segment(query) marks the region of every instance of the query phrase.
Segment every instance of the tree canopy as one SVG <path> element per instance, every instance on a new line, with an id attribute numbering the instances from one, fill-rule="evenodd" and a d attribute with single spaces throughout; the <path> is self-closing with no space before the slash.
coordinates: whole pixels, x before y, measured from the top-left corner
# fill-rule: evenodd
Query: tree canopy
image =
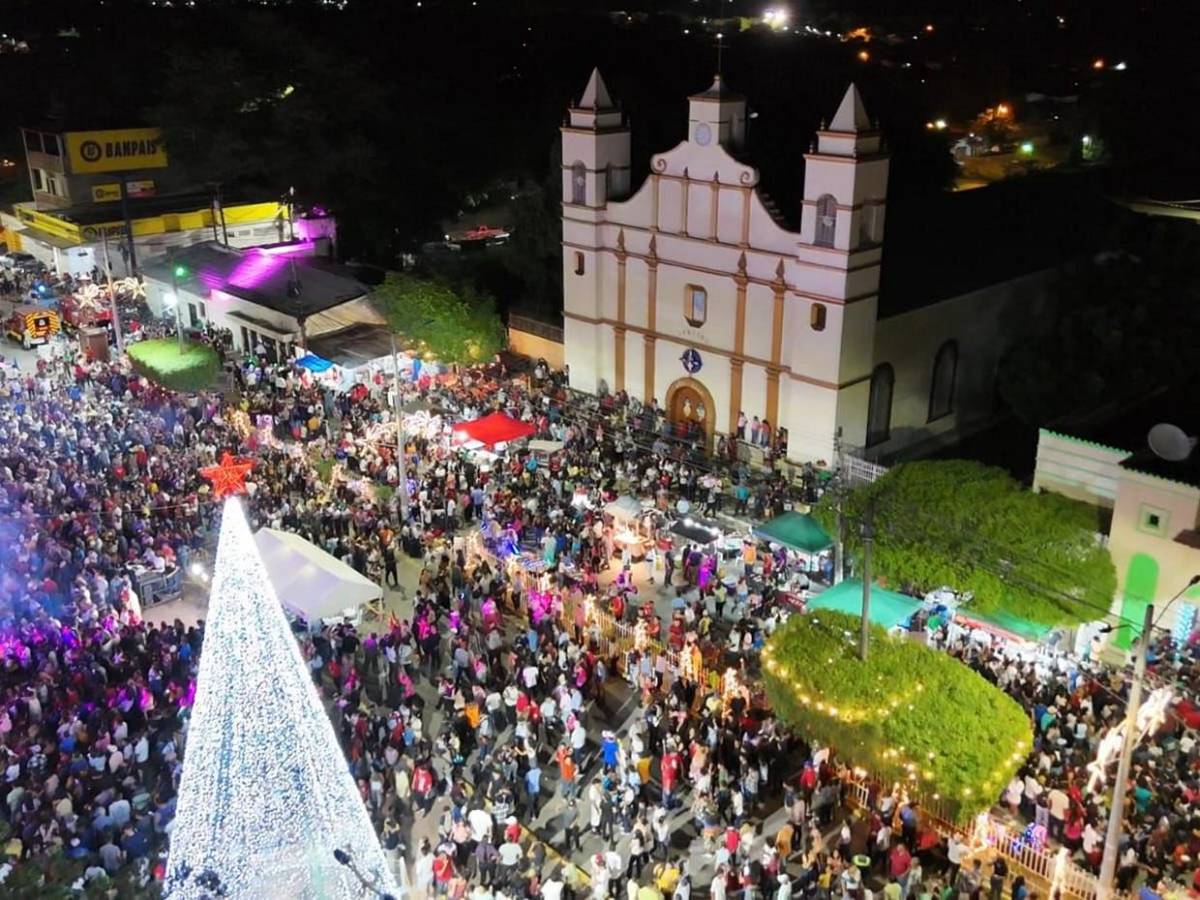
<path id="1" fill-rule="evenodd" d="M 846 528 L 848 551 L 861 561 L 862 543 L 855 523 L 861 522 L 868 503 L 874 503 L 873 574 L 897 586 L 922 592 L 946 586 L 975 595 L 969 608 L 981 614 L 1007 613 L 1043 625 L 1071 624 L 1102 618 L 1111 603 L 1116 584 L 1115 570 L 1107 550 L 1097 542 L 1095 513 L 1089 506 L 1054 494 L 1029 492 L 1003 470 L 964 460 L 903 462 L 876 481 L 852 491 L 845 507 L 851 524 Z M 814 513 L 826 530 L 836 529 L 835 498 L 827 491 Z"/>
<path id="2" fill-rule="evenodd" d="M 430 353 L 440 361 L 453 364 L 468 364 L 486 362 L 503 349 L 505 342 L 503 327 L 491 298 L 475 291 L 469 285 L 456 288 L 444 282 L 404 273 L 389 272 L 383 283 L 372 290 L 372 300 L 396 331 L 402 334 L 411 348 Z"/>
<path id="3" fill-rule="evenodd" d="M 926 799 L 942 801 L 949 815 L 961 822 L 991 805 L 1033 746 L 1030 720 L 1017 702 L 951 656 L 909 639 L 888 636 L 880 626 L 872 626 L 869 659 L 864 663 L 857 656 L 858 619 L 845 613 L 825 612 L 793 616 L 770 639 L 763 651 L 765 691 L 777 715 L 809 740 L 830 746 L 841 758 L 876 775 L 904 782 Z"/>

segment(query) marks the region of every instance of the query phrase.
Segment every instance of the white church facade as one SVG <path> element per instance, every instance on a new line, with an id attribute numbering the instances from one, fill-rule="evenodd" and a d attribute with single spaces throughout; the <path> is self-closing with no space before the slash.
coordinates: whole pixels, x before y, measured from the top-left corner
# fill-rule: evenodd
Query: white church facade
<path id="1" fill-rule="evenodd" d="M 672 420 L 691 419 L 711 434 L 734 432 L 740 412 L 787 430 L 787 458 L 831 460 L 839 428 L 845 443 L 878 458 L 948 437 L 965 424 L 991 415 L 996 359 L 1018 323 L 1038 322 L 1045 304 L 1045 272 L 987 287 L 985 299 L 968 293 L 918 305 L 900 315 L 880 318 L 879 297 L 887 215 L 889 160 L 880 132 L 872 125 L 856 87 L 850 86 L 827 127 L 822 127 L 805 159 L 804 185 L 798 232 L 786 228 L 759 192 L 759 172 L 745 162 L 747 103 L 718 80 L 688 101 L 688 138 L 671 150 L 652 156 L 649 175 L 632 193 L 629 124 L 596 70 L 577 105 L 571 108 L 562 130 L 564 349 L 572 387 L 586 392 L 623 391 L 646 402 L 656 400 Z"/>

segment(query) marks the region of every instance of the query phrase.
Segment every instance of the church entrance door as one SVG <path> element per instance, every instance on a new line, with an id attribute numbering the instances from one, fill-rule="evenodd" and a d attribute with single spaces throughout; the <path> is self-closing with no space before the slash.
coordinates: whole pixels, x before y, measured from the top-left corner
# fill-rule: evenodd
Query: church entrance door
<path id="1" fill-rule="evenodd" d="M 706 447 L 714 431 L 715 410 L 711 394 L 702 384 L 694 379 L 689 378 L 676 381 L 668 390 L 667 401 L 668 416 L 677 437 L 681 437 L 698 432 L 703 436 Z"/>

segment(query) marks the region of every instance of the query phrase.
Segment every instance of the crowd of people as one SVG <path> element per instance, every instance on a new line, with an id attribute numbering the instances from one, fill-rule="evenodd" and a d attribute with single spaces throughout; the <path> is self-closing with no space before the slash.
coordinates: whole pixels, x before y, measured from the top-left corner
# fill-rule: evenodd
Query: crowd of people
<path id="1" fill-rule="evenodd" d="M 373 633 L 345 624 L 300 633 L 302 649 L 323 692 L 385 849 L 398 868 L 409 857 L 417 889 L 458 898 L 578 897 L 688 900 L 695 886 L 718 898 L 865 897 L 879 885 L 888 900 L 1028 892 L 1024 882 L 964 864 L 965 848 L 932 841 L 903 797 L 874 797 L 862 822 L 845 822 L 844 769 L 827 748 L 805 746 L 784 732 L 747 689 L 732 691 L 654 666 L 649 656 L 615 656 L 588 608 L 644 631 L 678 654 L 700 648 L 746 673 L 778 611 L 753 602 L 744 576 L 727 585 L 711 548 L 660 544 L 651 513 L 647 575 L 664 579 L 665 616 L 637 590 L 633 556 L 618 545 L 603 506 L 624 492 L 645 499 L 648 510 L 692 508 L 765 517 L 820 492 L 819 474 L 809 467 L 794 485 L 773 473 L 755 476 L 741 459 L 706 455 L 695 436 L 675 435 L 658 407 L 615 394 L 586 400 L 568 393 L 560 375 L 539 366 L 529 377 L 513 377 L 498 363 L 439 379 L 428 375 L 402 383 L 400 404 L 424 410 L 423 428 L 408 432 L 402 466 L 388 414 L 390 378 L 338 391 L 301 368 L 247 357 L 232 367 L 238 396 L 169 394 L 117 363 L 90 362 L 65 356 L 0 380 L 0 745 L 5 775 L 0 795 L 8 858 L 21 866 L 60 852 L 89 873 L 150 883 L 158 869 L 186 745 L 186 721 L 204 627 L 146 625 L 138 588 L 143 573 L 185 572 L 212 547 L 217 510 L 198 471 L 226 449 L 253 457 L 248 509 L 253 523 L 297 532 L 374 579 L 400 586 L 403 556 L 419 561 L 404 613 Z M 1099 674 L 1052 680 L 988 650 L 950 647 L 1028 706 L 1039 733 L 1029 769 L 1002 799 L 1094 864 L 1099 810 L 1086 789 L 1086 763 L 1122 689 Z M 1163 875 L 1194 870 L 1195 741 L 1164 734 L 1142 749 L 1122 875 L 1128 884 L 1139 863 Z M 563 444 L 548 461 L 524 452 L 489 460 L 460 451 L 448 440 L 452 420 L 502 409 Z M 620 718 L 623 670 L 637 711 Z"/>

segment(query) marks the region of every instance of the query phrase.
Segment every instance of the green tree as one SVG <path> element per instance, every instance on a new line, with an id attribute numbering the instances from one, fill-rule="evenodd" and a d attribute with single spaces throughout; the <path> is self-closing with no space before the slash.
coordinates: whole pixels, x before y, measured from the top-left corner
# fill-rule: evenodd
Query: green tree
<path id="1" fill-rule="evenodd" d="M 860 661 L 856 650 L 857 618 L 843 613 L 823 611 L 793 617 L 773 635 L 763 651 L 764 685 L 773 711 L 808 740 L 832 747 L 842 759 L 884 778 L 897 780 L 917 789 L 918 797 L 927 801 L 938 798 L 945 814 L 961 822 L 991 805 L 1033 746 L 1030 720 L 1017 702 L 951 656 L 907 639 L 888 636 L 882 627 L 872 625 L 869 661 Z"/>
<path id="2" fill-rule="evenodd" d="M 428 279 L 405 273 L 389 272 L 382 284 L 372 290 L 372 300 L 396 331 L 402 334 L 412 348 L 430 353 L 440 361 L 455 364 L 469 364 L 487 361 L 504 348 L 504 330 L 492 299 L 467 285 L 455 288 L 443 281 Z"/>
<path id="3" fill-rule="evenodd" d="M 974 594 L 970 609 L 986 615 L 1006 614 L 1044 625 L 1072 624 L 1102 618 L 1111 603 L 1116 584 L 1115 570 L 1107 550 L 1096 541 L 1097 522 L 1092 508 L 1058 495 L 1028 491 L 1002 470 L 965 460 L 907 462 L 892 469 L 881 478 L 850 493 L 846 510 L 852 522 L 860 522 L 869 502 L 874 504 L 875 537 L 873 559 L 874 574 L 897 586 L 923 592 L 945 586 Z M 828 491 L 814 512 L 825 529 L 837 529 L 833 494 Z M 855 527 L 847 528 L 849 552 L 861 560 L 861 540 Z"/>

